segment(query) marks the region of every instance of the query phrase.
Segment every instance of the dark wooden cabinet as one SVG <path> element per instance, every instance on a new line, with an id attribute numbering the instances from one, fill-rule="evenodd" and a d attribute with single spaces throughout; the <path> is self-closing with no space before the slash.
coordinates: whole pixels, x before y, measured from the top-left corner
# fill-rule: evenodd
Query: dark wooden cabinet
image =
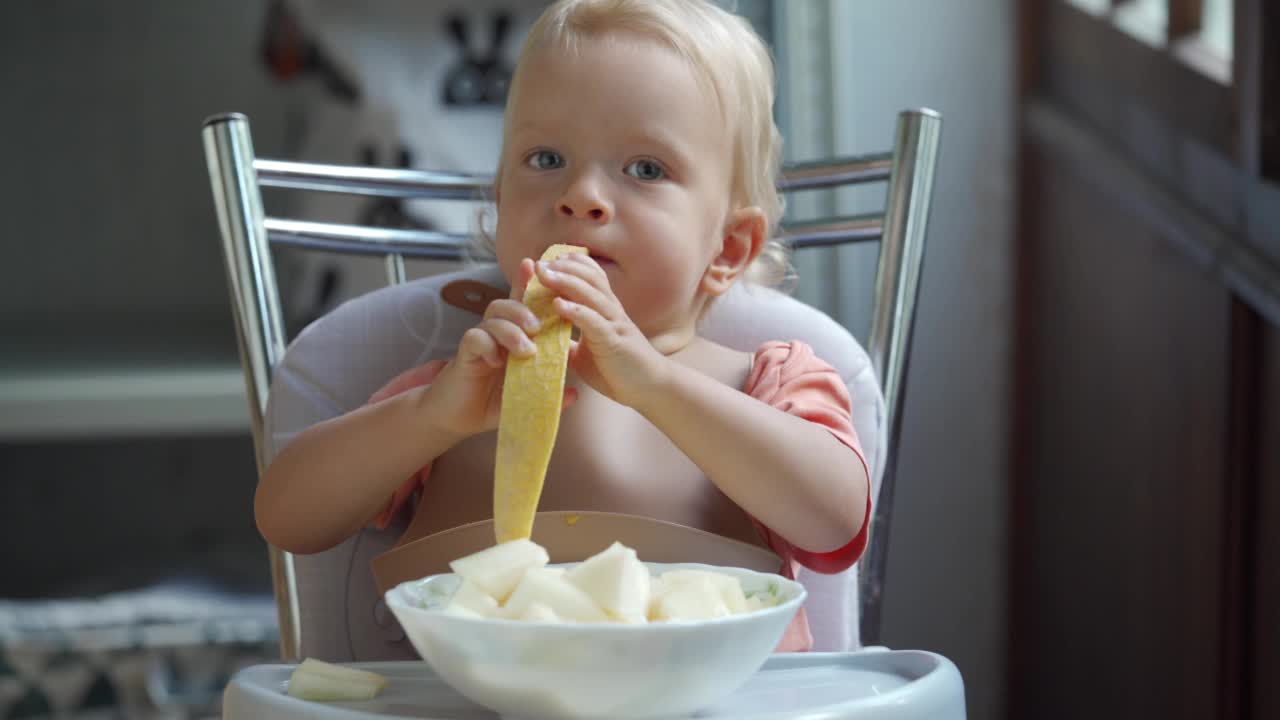
<path id="1" fill-rule="evenodd" d="M 1277 251 L 1280 190 L 1264 173 L 1278 87 L 1269 87 L 1280 31 L 1253 0 L 1236 0 L 1236 41 L 1242 44 L 1231 85 L 1218 89 L 1178 59 L 1176 46 L 1150 47 L 1116 30 L 1106 9 L 1090 15 L 1065 0 L 1023 2 L 1017 272 L 1010 557 L 1009 718 L 1267 719 L 1280 717 L 1280 256 Z M 1184 11 L 1193 4 L 1173 1 L 1171 9 Z"/>
<path id="2" fill-rule="evenodd" d="M 1033 409 L 1019 441 L 1030 444 L 1028 463 L 1021 474 L 1025 535 L 1014 539 L 1033 548 L 1019 581 L 1025 588 L 1026 622 L 1015 630 L 1031 635 L 1018 659 L 1027 718 L 1215 718 L 1218 623 L 1223 601 L 1221 553 L 1230 325 L 1230 294 L 1126 209 L 1082 179 L 1045 163 L 1040 178 L 1039 209 L 1029 301 L 1036 314 L 1029 349 L 1035 381 L 1025 402 Z"/>
<path id="3" fill-rule="evenodd" d="M 1247 575 L 1250 585 L 1247 632 L 1253 643 L 1247 651 L 1251 670 L 1251 686 L 1246 689 L 1252 703 L 1253 718 L 1280 718 L 1280 328 L 1269 325 L 1262 330 L 1263 361 L 1260 376 L 1260 411 L 1258 439 L 1255 446 L 1258 482 L 1254 505 L 1253 537 L 1250 567 Z"/>

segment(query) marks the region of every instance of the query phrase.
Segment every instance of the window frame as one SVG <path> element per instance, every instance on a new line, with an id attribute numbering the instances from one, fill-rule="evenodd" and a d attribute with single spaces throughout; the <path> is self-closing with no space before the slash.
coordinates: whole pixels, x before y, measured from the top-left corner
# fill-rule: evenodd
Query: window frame
<path id="1" fill-rule="evenodd" d="M 1044 19 L 1056 32 L 1044 33 L 1046 62 L 1041 66 L 1053 70 L 1043 77 L 1046 92 L 1065 101 L 1110 136 L 1123 136 L 1126 119 L 1107 112 L 1120 104 L 1115 99 L 1132 99 L 1170 127 L 1173 132 L 1193 139 L 1226 157 L 1236 158 L 1241 139 L 1236 88 L 1242 79 L 1233 60 L 1232 82 L 1226 83 L 1206 72 L 1201 62 L 1191 57 L 1197 49 L 1198 18 L 1193 26 L 1186 14 L 1199 8 L 1199 0 L 1191 0 L 1196 8 L 1186 9 L 1187 2 L 1170 4 L 1168 41 L 1156 47 L 1112 23 L 1112 15 L 1121 4 L 1113 2 L 1111 12 L 1097 16 L 1064 0 L 1048 0 Z"/>

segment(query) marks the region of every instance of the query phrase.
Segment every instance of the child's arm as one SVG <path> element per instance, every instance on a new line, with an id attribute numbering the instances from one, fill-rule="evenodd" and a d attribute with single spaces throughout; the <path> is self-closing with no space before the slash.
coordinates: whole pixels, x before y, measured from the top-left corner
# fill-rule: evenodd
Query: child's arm
<path id="1" fill-rule="evenodd" d="M 847 546 L 863 528 L 869 484 L 864 463 L 851 448 L 837 440 L 825 427 L 780 410 L 669 359 L 661 379 L 632 406 L 669 437 L 732 500 L 752 516 L 797 547 L 816 553 L 826 553 Z"/>
<path id="2" fill-rule="evenodd" d="M 438 417 L 431 399 L 432 386 L 418 387 L 310 427 L 285 446 L 268 467 L 259 484 L 255 498 L 255 514 L 259 530 L 269 543 L 291 552 L 306 554 L 326 550 L 351 536 L 379 512 L 398 487 L 416 471 L 433 461 L 461 439 Z"/>
<path id="3" fill-rule="evenodd" d="M 532 273 L 532 262 L 527 260 L 521 266 L 522 280 L 512 292 L 513 299 L 495 301 L 487 308 L 483 322 L 463 334 L 456 357 L 426 387 L 416 387 L 311 427 L 299 434 L 277 455 L 261 478 L 255 498 L 255 515 L 259 530 L 269 543 L 293 553 L 313 553 L 328 549 L 350 537 L 379 512 L 405 480 L 466 437 L 496 428 L 500 405 L 500 391 L 508 352 L 526 356 L 534 351 L 528 335 L 538 328 L 537 318 L 517 299 Z M 571 393 L 566 396 L 566 406 L 574 400 Z"/>
<path id="4" fill-rule="evenodd" d="M 820 425 L 783 412 L 659 354 L 627 315 L 609 286 L 606 274 L 596 263 L 576 255 L 537 267 L 540 280 L 558 293 L 557 310 L 581 329 L 583 339 L 570 356 L 574 367 L 585 380 L 602 393 L 637 410 L 671 439 L 726 495 L 756 519 L 799 548 L 818 553 L 844 548 L 860 533 L 866 512 L 869 484 L 865 466 L 857 454 Z"/>

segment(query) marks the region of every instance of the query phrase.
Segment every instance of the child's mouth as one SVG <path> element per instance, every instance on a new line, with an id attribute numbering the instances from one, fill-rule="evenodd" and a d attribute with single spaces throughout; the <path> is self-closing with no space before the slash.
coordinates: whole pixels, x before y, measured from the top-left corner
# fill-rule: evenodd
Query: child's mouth
<path id="1" fill-rule="evenodd" d="M 612 258 L 596 251 L 588 246 L 584 243 L 579 243 L 572 242 L 568 243 L 587 249 L 587 256 L 598 264 L 602 266 L 612 265 L 616 264 Z"/>

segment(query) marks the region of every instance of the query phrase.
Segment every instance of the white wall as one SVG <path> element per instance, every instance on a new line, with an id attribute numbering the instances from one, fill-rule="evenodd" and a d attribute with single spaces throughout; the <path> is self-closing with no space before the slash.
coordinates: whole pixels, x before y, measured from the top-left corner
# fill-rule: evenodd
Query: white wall
<path id="1" fill-rule="evenodd" d="M 900 451 L 898 484 L 890 546 L 883 637 L 891 647 L 935 650 L 955 660 L 966 680 L 970 718 L 993 718 L 1003 713 L 1006 576 L 1006 466 L 1011 339 L 1013 98 L 1013 26 L 1009 4 L 995 0 L 787 0 L 777 3 L 784 131 L 790 160 L 810 159 L 829 154 L 859 154 L 889 149 L 897 111 L 926 105 L 944 114 L 942 146 L 922 282 Z M 807 251 L 799 259 L 800 297 L 823 308 L 861 337 L 867 333 L 876 249 L 856 247 L 832 251 Z M 834 207 L 847 213 L 873 210 L 884 200 L 882 191 L 857 190 L 834 199 Z M 833 198 L 796 199 L 794 210 L 801 215 L 832 207 Z"/>

